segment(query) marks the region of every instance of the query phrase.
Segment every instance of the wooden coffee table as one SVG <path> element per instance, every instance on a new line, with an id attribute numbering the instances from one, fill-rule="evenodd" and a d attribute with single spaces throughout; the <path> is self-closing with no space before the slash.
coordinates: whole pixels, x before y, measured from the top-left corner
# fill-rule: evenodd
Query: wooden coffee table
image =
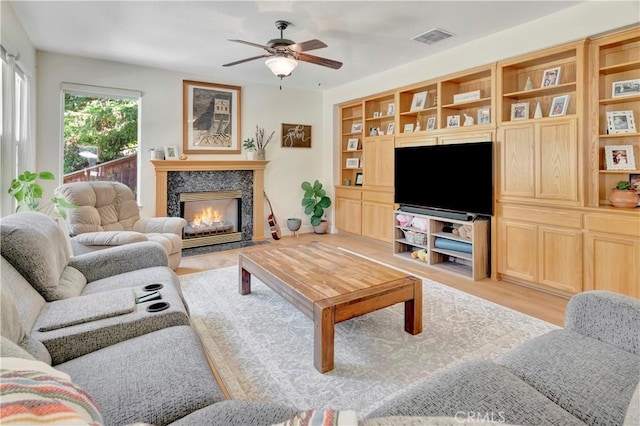
<path id="1" fill-rule="evenodd" d="M 314 321 L 314 367 L 323 373 L 334 369 L 334 324 L 401 302 L 405 303 L 405 331 L 413 335 L 422 333 L 422 280 L 336 248 L 314 242 L 310 243 L 247 251 L 239 254 L 239 291 L 243 296 L 251 293 L 251 275 L 255 276 Z"/>

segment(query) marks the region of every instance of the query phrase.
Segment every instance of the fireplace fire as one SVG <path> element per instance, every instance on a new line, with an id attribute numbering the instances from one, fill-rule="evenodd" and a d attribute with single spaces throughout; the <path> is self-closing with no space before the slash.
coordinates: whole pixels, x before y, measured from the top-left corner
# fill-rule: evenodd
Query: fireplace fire
<path id="1" fill-rule="evenodd" d="M 180 193 L 180 208 L 181 216 L 188 222 L 183 231 L 183 247 L 193 247 L 232 242 L 241 240 L 241 201 L 242 191 L 211 191 L 209 192 L 187 193 Z"/>

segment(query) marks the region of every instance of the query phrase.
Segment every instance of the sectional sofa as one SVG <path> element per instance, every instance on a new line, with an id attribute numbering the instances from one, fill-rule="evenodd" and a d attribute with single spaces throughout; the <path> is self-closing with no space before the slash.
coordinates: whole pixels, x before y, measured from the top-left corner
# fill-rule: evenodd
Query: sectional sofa
<path id="1" fill-rule="evenodd" d="M 26 423 L 127 425 L 141 422 L 157 425 L 268 425 L 287 421 L 299 416 L 339 417 L 344 425 L 357 423 L 355 413 L 335 412 L 328 407 L 290 407 L 267 403 L 227 400 L 211 369 L 197 335 L 190 326 L 188 308 L 184 303 L 177 276 L 167 265 L 167 255 L 160 245 L 152 242 L 136 243 L 72 257 L 67 235 L 53 218 L 29 211 L 0 219 L 1 279 L 1 329 L 0 360 L 2 395 L 1 423 L 19 419 Z M 464 364 L 427 379 L 359 421 L 366 425 L 399 425 L 487 423 L 523 425 L 638 425 L 640 365 L 640 301 L 618 294 L 596 291 L 574 295 L 567 308 L 564 329 L 556 330 L 522 344 L 495 361 L 480 360 Z"/>

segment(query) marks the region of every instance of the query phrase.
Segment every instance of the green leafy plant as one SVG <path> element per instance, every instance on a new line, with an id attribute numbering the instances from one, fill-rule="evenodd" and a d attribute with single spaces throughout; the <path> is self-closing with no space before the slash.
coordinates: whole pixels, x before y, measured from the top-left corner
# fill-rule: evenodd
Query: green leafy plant
<path id="1" fill-rule="evenodd" d="M 257 147 L 253 138 L 248 138 L 243 141 L 243 148 L 248 151 L 254 151 L 258 148 Z"/>
<path id="2" fill-rule="evenodd" d="M 66 219 L 66 209 L 77 208 L 74 204 L 69 203 L 64 197 L 59 196 L 55 196 L 51 198 L 50 202 L 40 207 L 40 200 L 43 196 L 44 190 L 37 180 L 55 180 L 53 173 L 47 171 L 33 173 L 35 172 L 26 171 L 11 181 L 8 193 L 15 198 L 18 203 L 16 209 L 16 213 L 23 206 L 32 211 L 40 211 L 48 214 L 52 210 L 61 217 Z"/>
<path id="3" fill-rule="evenodd" d="M 302 204 L 305 208 L 305 214 L 311 215 L 310 223 L 314 226 L 318 226 L 323 219 L 325 209 L 331 206 L 331 199 L 327 196 L 322 184 L 316 179 L 312 186 L 308 181 L 303 182 L 301 186 L 305 192 L 302 200 Z"/>
<path id="4" fill-rule="evenodd" d="M 630 182 L 628 181 L 619 181 L 616 186 L 616 189 L 621 190 L 631 190 L 633 189 Z"/>

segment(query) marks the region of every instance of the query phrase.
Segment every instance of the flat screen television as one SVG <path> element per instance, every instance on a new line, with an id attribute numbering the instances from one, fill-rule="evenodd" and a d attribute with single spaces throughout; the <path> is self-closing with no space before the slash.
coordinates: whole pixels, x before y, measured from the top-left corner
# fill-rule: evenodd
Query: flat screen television
<path id="1" fill-rule="evenodd" d="M 401 205 L 410 207 L 441 210 L 479 215 L 493 215 L 493 142 L 479 142 L 475 143 L 432 145 L 413 147 L 400 147 L 395 149 L 395 202 Z"/>

